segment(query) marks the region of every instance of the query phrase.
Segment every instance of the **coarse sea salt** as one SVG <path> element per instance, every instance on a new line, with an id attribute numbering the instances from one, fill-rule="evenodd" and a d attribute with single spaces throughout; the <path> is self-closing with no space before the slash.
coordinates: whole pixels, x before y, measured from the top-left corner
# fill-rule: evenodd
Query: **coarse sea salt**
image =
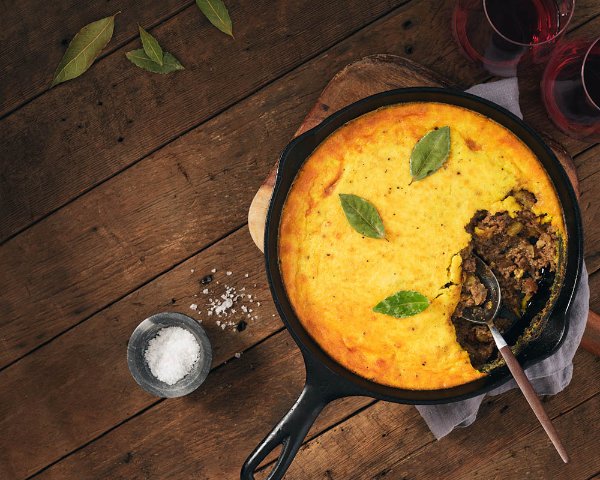
<path id="1" fill-rule="evenodd" d="M 184 328 L 172 326 L 160 329 L 156 335 L 148 343 L 144 356 L 152 374 L 159 380 L 169 385 L 173 385 L 188 375 L 199 358 L 200 352 L 200 346 L 193 334 Z"/>
<path id="2" fill-rule="evenodd" d="M 240 332 L 246 328 L 238 328 L 241 323 L 247 323 L 243 320 L 240 320 L 238 311 L 241 311 L 242 317 L 251 320 L 256 321 L 259 317 L 247 305 L 246 301 L 260 307 L 260 302 L 255 302 L 256 297 L 246 292 L 246 286 L 238 289 L 225 283 L 220 287 L 216 287 L 217 290 L 221 290 L 221 296 L 215 291 L 215 285 L 219 285 L 220 281 L 216 280 L 210 288 L 206 287 L 201 290 L 202 294 L 207 295 L 208 299 L 206 306 L 206 315 L 215 319 L 216 326 L 223 330 L 229 329 L 236 332 Z M 205 285 L 213 282 L 213 278 L 210 274 L 210 280 L 206 281 L 202 280 L 200 284 Z M 200 306 L 196 305 L 196 312 L 202 315 Z M 230 276 L 234 273 L 227 269 L 224 274 Z M 215 274 L 218 269 L 214 268 L 210 271 Z M 246 273 L 244 276 L 248 278 L 250 274 Z"/>

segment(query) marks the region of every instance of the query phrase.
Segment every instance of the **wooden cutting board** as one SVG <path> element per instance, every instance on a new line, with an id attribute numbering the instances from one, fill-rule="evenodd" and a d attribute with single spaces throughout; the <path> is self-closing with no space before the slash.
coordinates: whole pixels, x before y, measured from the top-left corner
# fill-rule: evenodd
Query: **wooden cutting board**
<path id="1" fill-rule="evenodd" d="M 295 133 L 294 138 L 316 126 L 333 113 L 354 102 L 371 95 L 396 88 L 421 86 L 448 87 L 456 86 L 426 68 L 407 59 L 393 55 L 381 54 L 366 57 L 347 66 L 335 75 L 322 92 L 317 101 Z M 249 209 L 248 218 L 248 228 L 254 242 L 262 252 L 266 216 L 275 181 L 278 166 L 277 162 L 254 197 Z M 577 193 L 579 196 L 579 186 L 575 167 L 571 157 L 561 145 L 547 137 L 543 137 L 547 144 L 552 148 L 568 174 Z M 586 349 L 600 355 L 600 323 L 598 315 L 591 313 L 586 334 L 582 343 Z"/>

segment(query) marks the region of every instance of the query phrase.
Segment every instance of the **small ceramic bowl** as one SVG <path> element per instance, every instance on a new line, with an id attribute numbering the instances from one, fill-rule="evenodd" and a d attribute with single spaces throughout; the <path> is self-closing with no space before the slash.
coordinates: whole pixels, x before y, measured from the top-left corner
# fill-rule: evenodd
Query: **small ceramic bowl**
<path id="1" fill-rule="evenodd" d="M 136 382 L 146 391 L 156 396 L 166 398 L 178 397 L 186 395 L 198 388 L 205 380 L 210 370 L 212 359 L 212 351 L 210 342 L 204 330 L 197 321 L 183 314 L 172 312 L 163 312 L 149 317 L 139 324 L 133 332 L 128 343 L 127 358 L 129 369 Z M 178 382 L 172 385 L 162 382 L 153 375 L 144 357 L 149 341 L 157 335 L 158 331 L 164 328 L 174 326 L 183 328 L 194 335 L 200 346 L 200 354 L 198 360 L 188 374 Z"/>

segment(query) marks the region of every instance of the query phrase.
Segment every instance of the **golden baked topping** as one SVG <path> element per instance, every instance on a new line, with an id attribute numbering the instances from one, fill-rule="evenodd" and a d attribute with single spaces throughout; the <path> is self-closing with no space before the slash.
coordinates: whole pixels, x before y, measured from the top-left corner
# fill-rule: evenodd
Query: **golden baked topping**
<path id="1" fill-rule="evenodd" d="M 379 383 L 407 389 L 438 389 L 465 383 L 485 375 L 472 366 L 467 352 L 459 343 L 451 318 L 461 296 L 462 282 L 461 251 L 470 245 L 472 233 L 466 229 L 476 212 L 516 212 L 520 203 L 509 193 L 519 191 L 531 192 L 537 198 L 530 210 L 536 215 L 544 215 L 559 235 L 564 235 L 560 204 L 549 178 L 533 153 L 510 131 L 480 114 L 455 106 L 437 103 L 410 103 L 383 108 L 357 118 L 334 132 L 315 150 L 302 167 L 288 195 L 281 220 L 279 242 L 280 266 L 288 296 L 304 328 L 333 359 L 353 372 Z M 430 167 L 411 171 L 410 157 L 417 142 L 430 132 L 449 125 L 449 154 L 432 175 Z M 361 230 L 349 222 L 347 206 L 340 203 L 340 194 L 351 194 L 368 202 L 381 218 L 384 231 L 371 222 L 377 236 L 363 225 Z M 427 307 L 406 318 L 392 317 L 399 292 L 417 292 L 430 302 Z M 390 304 L 374 310 L 385 298 Z M 376 237 L 384 232 L 386 241 Z"/>

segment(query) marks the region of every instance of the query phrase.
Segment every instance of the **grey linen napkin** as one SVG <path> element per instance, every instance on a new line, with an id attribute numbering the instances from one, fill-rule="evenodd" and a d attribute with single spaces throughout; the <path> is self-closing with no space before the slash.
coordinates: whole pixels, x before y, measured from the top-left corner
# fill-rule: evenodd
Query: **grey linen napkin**
<path id="1" fill-rule="evenodd" d="M 569 312 L 569 328 L 566 338 L 560 348 L 551 356 L 526 370 L 527 375 L 537 393 L 541 395 L 553 395 L 563 390 L 571 381 L 573 370 L 572 360 L 579 345 L 584 331 L 589 311 L 589 289 L 587 272 L 584 265 L 576 294 Z M 456 427 L 467 427 L 475 421 L 480 406 L 486 395 L 495 396 L 517 387 L 515 380 L 510 381 L 488 393 L 460 402 L 436 405 L 420 405 L 416 407 L 435 437 L 439 439 L 447 435 Z M 516 77 L 493 82 L 477 85 L 466 91 L 501 105 L 522 119 L 522 115 L 519 105 L 519 91 Z"/>

